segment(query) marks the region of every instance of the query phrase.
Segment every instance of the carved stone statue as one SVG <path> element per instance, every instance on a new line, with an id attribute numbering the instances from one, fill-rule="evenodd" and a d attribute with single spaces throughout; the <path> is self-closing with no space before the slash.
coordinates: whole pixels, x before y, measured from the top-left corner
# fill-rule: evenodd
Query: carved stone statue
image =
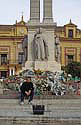
<path id="1" fill-rule="evenodd" d="M 34 59 L 37 60 L 48 60 L 48 55 L 49 57 L 48 51 L 48 47 L 46 42 L 42 35 L 42 33 L 38 32 L 34 35 L 33 44 L 33 49 Z"/>
<path id="2" fill-rule="evenodd" d="M 60 62 L 60 41 L 58 37 L 56 37 L 55 46 L 55 51 L 56 55 L 55 53 L 56 59 L 56 60 L 59 64 Z"/>

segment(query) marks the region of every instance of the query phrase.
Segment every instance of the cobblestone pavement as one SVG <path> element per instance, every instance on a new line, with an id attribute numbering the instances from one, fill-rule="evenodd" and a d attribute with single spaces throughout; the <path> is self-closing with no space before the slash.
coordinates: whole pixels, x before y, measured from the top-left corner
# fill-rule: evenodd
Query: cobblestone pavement
<path id="1" fill-rule="evenodd" d="M 19 100 L 15 99 L 0 99 L 0 117 L 19 117 L 17 118 L 21 117 L 24 118 L 22 117 L 27 118 L 35 118 L 40 117 L 40 118 L 44 117 L 42 118 L 58 119 L 81 119 L 81 99 L 66 99 L 68 100 L 63 99 L 59 99 L 57 100 L 58 99 L 41 100 L 35 99 L 33 100 L 33 104 L 44 104 L 45 106 L 45 110 L 44 115 L 33 115 L 32 106 L 32 105 L 27 104 L 27 100 L 25 100 L 25 104 L 24 105 L 20 105 L 19 102 Z"/>

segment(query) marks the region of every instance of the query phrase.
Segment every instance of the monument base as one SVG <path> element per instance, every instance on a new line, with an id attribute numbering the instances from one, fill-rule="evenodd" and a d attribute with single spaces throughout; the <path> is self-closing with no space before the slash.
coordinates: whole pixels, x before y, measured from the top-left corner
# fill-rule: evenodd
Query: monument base
<path id="1" fill-rule="evenodd" d="M 31 69 L 31 70 L 34 69 L 34 61 L 26 61 L 25 66 L 26 67 L 22 67 L 22 70 Z"/>
<path id="2" fill-rule="evenodd" d="M 3 94 L 3 89 L 0 89 L 0 94 Z"/>
<path id="3" fill-rule="evenodd" d="M 3 94 L 3 88 L 0 82 L 0 94 Z"/>
<path id="4" fill-rule="evenodd" d="M 61 65 L 55 61 L 27 61 L 25 65 L 25 67 L 23 67 L 23 70 L 29 69 L 33 70 L 32 69 L 38 70 L 39 69 L 44 71 L 48 71 L 57 72 L 55 71 L 60 72 L 61 70 Z"/>
<path id="5" fill-rule="evenodd" d="M 48 70 L 49 71 L 56 72 L 57 71 L 61 71 L 61 65 L 55 61 L 35 61 L 35 69 L 37 70 L 38 69 L 46 71 Z"/>

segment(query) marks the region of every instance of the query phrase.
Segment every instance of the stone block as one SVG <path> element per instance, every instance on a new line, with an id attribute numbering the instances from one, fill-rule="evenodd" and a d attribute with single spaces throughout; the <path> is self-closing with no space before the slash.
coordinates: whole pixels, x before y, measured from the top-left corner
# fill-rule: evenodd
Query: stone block
<path id="1" fill-rule="evenodd" d="M 13 120 L 12 119 L 4 118 L 0 118 L 0 125 L 13 125 Z"/>

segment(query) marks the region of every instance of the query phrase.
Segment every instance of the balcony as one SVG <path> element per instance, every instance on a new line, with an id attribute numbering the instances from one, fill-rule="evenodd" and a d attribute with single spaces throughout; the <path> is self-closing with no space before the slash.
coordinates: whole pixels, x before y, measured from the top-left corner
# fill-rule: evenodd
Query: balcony
<path id="1" fill-rule="evenodd" d="M 5 65 L 14 64 L 14 65 L 18 64 L 22 65 L 23 63 L 23 61 L 15 60 L 6 60 L 4 61 L 0 61 L 0 65 Z"/>

